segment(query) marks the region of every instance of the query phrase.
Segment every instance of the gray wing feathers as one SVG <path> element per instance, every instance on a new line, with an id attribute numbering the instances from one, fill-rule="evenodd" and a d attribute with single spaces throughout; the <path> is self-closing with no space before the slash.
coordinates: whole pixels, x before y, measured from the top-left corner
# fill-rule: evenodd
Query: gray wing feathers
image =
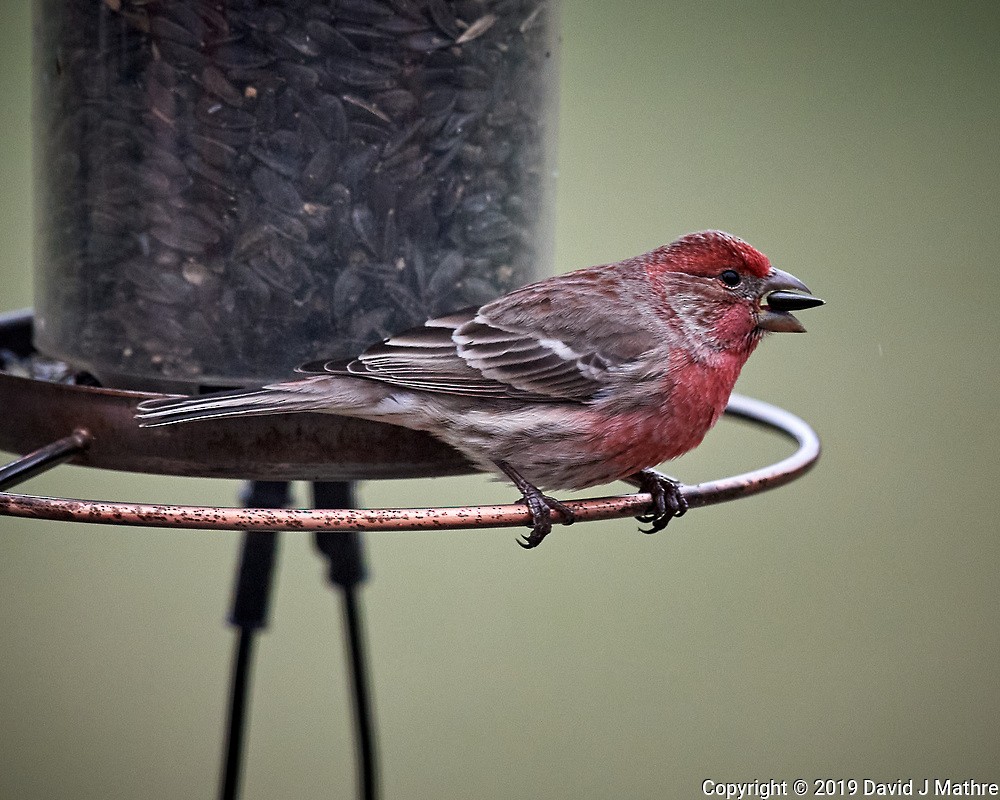
<path id="1" fill-rule="evenodd" d="M 547 281 L 507 295 L 478 309 L 468 309 L 435 319 L 376 345 L 348 364 L 325 367 L 422 391 L 558 402 L 589 402 L 616 378 L 619 368 L 650 348 L 647 338 L 637 331 L 634 319 L 627 319 L 613 309 L 620 309 L 621 278 L 605 267 Z M 539 319 L 539 308 L 548 312 Z"/>

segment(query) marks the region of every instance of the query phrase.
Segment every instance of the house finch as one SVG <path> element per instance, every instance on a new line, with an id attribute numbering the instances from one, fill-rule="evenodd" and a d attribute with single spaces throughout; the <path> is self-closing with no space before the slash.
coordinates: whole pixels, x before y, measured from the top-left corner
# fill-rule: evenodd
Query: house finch
<path id="1" fill-rule="evenodd" d="M 299 412 L 322 412 L 385 422 L 426 431 L 455 448 L 481 469 L 507 476 L 520 491 L 532 515 L 532 532 L 519 544 L 533 548 L 550 532 L 554 510 L 565 524 L 573 522 L 571 510 L 539 489 L 578 489 L 625 478 L 654 497 L 650 513 L 638 518 L 658 531 L 687 508 L 676 484 L 649 469 L 696 447 L 721 415 L 743 365 L 767 331 L 804 332 L 803 326 L 790 312 L 822 304 L 798 278 L 772 267 L 767 257 L 740 239 L 717 230 L 690 234 L 643 255 L 542 280 L 481 306 L 443 316 L 383 341 L 349 362 L 316 361 L 298 369 L 308 377 L 258 388 L 186 398 L 152 400 L 139 404 L 140 425 L 153 426 L 220 417 Z"/>

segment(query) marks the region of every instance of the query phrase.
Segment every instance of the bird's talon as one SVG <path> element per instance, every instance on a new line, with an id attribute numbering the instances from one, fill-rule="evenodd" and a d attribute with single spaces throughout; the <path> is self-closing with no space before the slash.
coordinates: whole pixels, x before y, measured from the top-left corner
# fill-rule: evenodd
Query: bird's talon
<path id="1" fill-rule="evenodd" d="M 532 530 L 531 534 L 516 541 L 520 546 L 526 549 L 535 548 L 551 532 L 552 526 L 551 517 L 554 510 L 562 516 L 560 522 L 565 525 L 570 525 L 576 520 L 572 509 L 556 499 L 543 494 L 539 489 L 524 478 L 510 465 L 502 461 L 495 462 L 502 472 L 508 476 L 522 494 L 521 502 L 527 506 L 531 519 L 529 526 Z"/>
<path id="2" fill-rule="evenodd" d="M 654 534 L 666 528 L 670 517 L 660 518 L 648 528 L 639 527 L 638 530 L 642 533 L 648 535 Z"/>
<path id="3" fill-rule="evenodd" d="M 640 532 L 647 534 L 656 533 L 666 528 L 671 519 L 682 516 L 688 509 L 688 504 L 680 489 L 680 483 L 650 470 L 643 470 L 635 476 L 641 490 L 649 493 L 652 499 L 650 511 L 635 518 L 639 521 L 650 524 L 648 528 L 639 528 Z"/>
<path id="4" fill-rule="evenodd" d="M 530 535 L 516 539 L 517 543 L 524 549 L 532 549 L 538 546 L 548 533 L 540 533 L 537 531 L 533 531 Z"/>
<path id="5" fill-rule="evenodd" d="M 538 546 L 541 542 L 551 531 L 551 512 L 548 504 L 533 496 L 526 496 L 517 502 L 527 505 L 531 520 L 527 526 L 532 529 L 531 533 L 516 539 L 517 543 L 524 549 L 531 549 Z"/>

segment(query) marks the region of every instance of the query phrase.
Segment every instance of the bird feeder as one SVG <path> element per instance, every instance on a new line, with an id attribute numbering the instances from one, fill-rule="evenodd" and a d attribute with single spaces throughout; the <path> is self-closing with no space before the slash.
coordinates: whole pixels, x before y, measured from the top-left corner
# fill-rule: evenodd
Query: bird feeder
<path id="1" fill-rule="evenodd" d="M 346 0 L 342 2 L 149 2 L 145 0 L 44 0 L 36 18 L 36 347 L 114 387 L 195 389 L 278 380 L 308 359 L 351 356 L 383 338 L 448 310 L 484 303 L 551 270 L 556 81 L 554 4 L 537 0 L 496 3 L 483 0 Z"/>

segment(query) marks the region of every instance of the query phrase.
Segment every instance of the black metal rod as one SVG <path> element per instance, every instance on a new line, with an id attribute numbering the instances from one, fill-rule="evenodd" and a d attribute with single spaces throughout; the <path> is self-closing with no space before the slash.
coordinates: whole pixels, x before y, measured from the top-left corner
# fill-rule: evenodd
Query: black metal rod
<path id="1" fill-rule="evenodd" d="M 351 665 L 352 691 L 358 750 L 358 765 L 359 775 L 358 796 L 364 800 L 374 800 L 377 796 L 377 756 L 374 729 L 374 717 L 368 683 L 366 650 L 362 618 L 356 587 L 343 588 L 343 610 L 348 639 L 349 660 Z"/>
<path id="2" fill-rule="evenodd" d="M 238 797 L 243 765 L 244 744 L 253 649 L 256 635 L 267 623 L 278 539 L 275 532 L 248 530 L 244 532 L 241 554 L 233 596 L 229 622 L 239 629 L 237 645 L 234 653 L 230 700 L 220 797 L 224 800 L 234 800 Z M 249 484 L 242 498 L 244 504 L 251 507 L 282 508 L 289 503 L 289 485 L 285 482 L 254 481 Z"/>
<path id="3" fill-rule="evenodd" d="M 242 628 L 260 629 L 266 626 L 278 539 L 272 531 L 248 530 L 244 532 L 241 557 L 229 621 L 232 625 Z M 245 507 L 256 507 L 278 509 L 288 506 L 290 502 L 290 488 L 288 483 L 283 481 L 252 481 L 247 484 L 241 499 Z"/>
<path id="4" fill-rule="evenodd" d="M 55 441 L 32 452 L 0 468 L 0 491 L 4 491 L 73 458 L 87 448 L 91 438 L 88 432 L 78 429 L 68 436 Z"/>
<path id="5" fill-rule="evenodd" d="M 246 718 L 250 668 L 256 630 L 251 628 L 240 629 L 234 655 L 228 720 L 224 755 L 225 761 L 220 796 L 223 800 L 234 800 L 238 797 L 240 780 L 242 776 L 242 760 Z"/>
<path id="6" fill-rule="evenodd" d="M 329 577 L 331 584 L 340 588 L 347 640 L 347 653 L 351 676 L 352 696 L 357 745 L 358 769 L 358 796 L 364 800 L 376 800 L 378 778 L 376 744 L 374 730 L 374 718 L 368 680 L 366 648 L 363 625 L 363 617 L 358 598 L 358 587 L 367 577 L 362 541 L 358 531 L 343 532 L 317 532 L 315 538 L 316 546 L 329 561 Z M 352 484 L 345 482 L 313 483 L 314 507 L 319 508 L 351 508 L 355 506 Z"/>

